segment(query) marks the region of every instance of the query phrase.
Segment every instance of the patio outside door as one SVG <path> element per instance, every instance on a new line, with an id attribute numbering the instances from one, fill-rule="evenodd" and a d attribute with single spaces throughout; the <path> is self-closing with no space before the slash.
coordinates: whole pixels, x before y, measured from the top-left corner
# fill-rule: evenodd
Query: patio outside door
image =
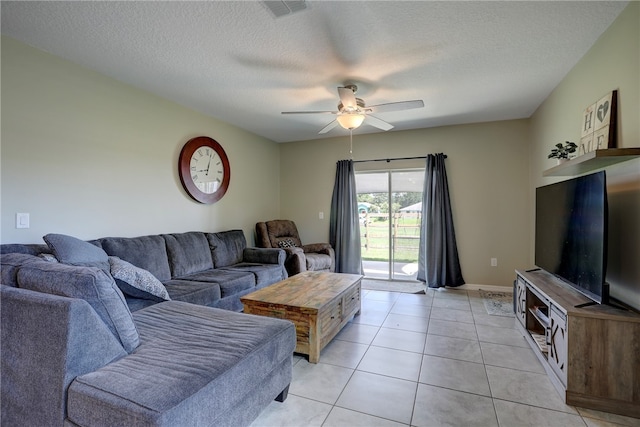
<path id="1" fill-rule="evenodd" d="M 365 277 L 390 280 L 416 280 L 420 228 L 421 205 L 424 177 L 424 169 L 394 170 L 356 173 L 356 187 L 358 195 L 358 209 L 360 216 L 360 227 L 362 247 L 362 258 Z"/>

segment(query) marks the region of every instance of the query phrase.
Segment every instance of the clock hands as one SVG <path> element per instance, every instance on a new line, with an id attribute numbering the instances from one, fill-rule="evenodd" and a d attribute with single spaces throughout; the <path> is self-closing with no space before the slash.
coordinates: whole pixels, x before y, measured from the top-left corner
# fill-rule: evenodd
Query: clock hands
<path id="1" fill-rule="evenodd" d="M 207 167 L 205 175 L 208 176 L 211 162 L 212 158 L 212 153 L 210 153 L 209 157 L 209 161 Z"/>
<path id="2" fill-rule="evenodd" d="M 195 159 L 196 165 L 191 167 L 191 171 L 196 174 L 197 174 L 194 178 L 193 176 L 194 181 L 200 179 L 201 182 L 215 182 L 222 183 L 221 179 L 216 176 L 212 181 L 208 181 L 211 179 L 210 174 L 212 163 L 216 156 L 216 152 L 208 152 L 209 156 L 202 155 L 199 151 L 200 159 Z M 200 165 L 203 161 L 207 161 L 206 169 L 201 166 L 201 169 L 196 169 L 197 165 Z M 218 165 L 220 165 L 220 161 L 217 161 L 213 164 L 214 168 Z M 214 169 L 218 173 L 213 175 L 218 175 L 223 173 L 223 171 Z M 203 173 L 200 177 L 196 176 Z"/>
<path id="3" fill-rule="evenodd" d="M 196 173 L 199 173 L 204 172 L 207 177 L 209 176 L 210 166 L 211 168 L 211 163 L 213 159 L 214 155 L 214 153 L 210 153 L 209 156 L 207 167 L 204 169 L 195 170 Z M 215 181 L 220 182 L 222 182 L 217 178 L 216 177 Z"/>

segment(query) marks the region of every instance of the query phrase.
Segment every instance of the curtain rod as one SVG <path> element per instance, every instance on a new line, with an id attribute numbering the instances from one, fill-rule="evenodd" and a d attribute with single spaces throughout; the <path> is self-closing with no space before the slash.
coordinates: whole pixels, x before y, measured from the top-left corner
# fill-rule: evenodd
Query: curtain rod
<path id="1" fill-rule="evenodd" d="M 399 160 L 410 160 L 421 159 L 425 159 L 428 157 L 426 156 L 419 156 L 415 157 L 411 157 L 393 158 L 380 159 L 362 160 L 356 160 L 352 162 L 354 163 L 367 162 L 378 162 L 383 161 L 387 162 Z M 448 155 L 444 155 L 445 160 L 447 156 Z"/>

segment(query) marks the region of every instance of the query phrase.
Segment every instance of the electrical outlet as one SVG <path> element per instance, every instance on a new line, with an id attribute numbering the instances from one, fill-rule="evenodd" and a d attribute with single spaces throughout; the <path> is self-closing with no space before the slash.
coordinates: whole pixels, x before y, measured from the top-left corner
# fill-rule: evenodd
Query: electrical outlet
<path id="1" fill-rule="evenodd" d="M 324 212 L 320 211 L 319 214 L 319 219 L 322 219 L 320 220 L 324 219 Z"/>
<path id="2" fill-rule="evenodd" d="M 498 263 L 497 262 L 497 258 L 491 258 L 490 263 L 491 266 L 493 267 L 497 267 Z"/>

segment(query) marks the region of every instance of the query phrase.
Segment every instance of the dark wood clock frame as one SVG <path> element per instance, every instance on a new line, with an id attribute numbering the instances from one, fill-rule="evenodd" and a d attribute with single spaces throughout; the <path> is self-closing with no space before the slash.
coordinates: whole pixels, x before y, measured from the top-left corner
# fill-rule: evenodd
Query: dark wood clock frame
<path id="1" fill-rule="evenodd" d="M 228 158 L 222 146 L 212 138 L 203 136 L 199 136 L 191 139 L 184 145 L 180 153 L 178 163 L 178 168 L 180 179 L 184 189 L 190 197 L 199 202 L 205 204 L 210 204 L 214 203 L 223 197 L 228 188 L 230 180 L 230 166 Z M 224 170 L 223 178 L 220 187 L 213 193 L 206 193 L 201 191 L 195 184 L 191 176 L 190 165 L 192 156 L 198 148 L 204 146 L 211 147 L 221 159 Z"/>

